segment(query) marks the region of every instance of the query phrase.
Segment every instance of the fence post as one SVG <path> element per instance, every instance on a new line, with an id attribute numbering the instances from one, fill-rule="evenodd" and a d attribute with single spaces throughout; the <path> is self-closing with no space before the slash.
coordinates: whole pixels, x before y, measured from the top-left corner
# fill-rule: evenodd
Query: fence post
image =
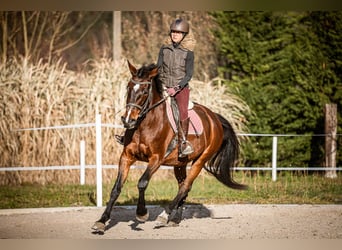
<path id="1" fill-rule="evenodd" d="M 325 135 L 326 133 L 325 140 L 325 167 L 330 168 L 336 168 L 336 154 L 337 148 L 336 144 L 337 136 L 336 138 L 337 130 L 337 104 L 326 104 L 325 107 Z M 324 175 L 328 178 L 337 178 L 337 174 L 336 170 L 328 170 Z"/>
<path id="2" fill-rule="evenodd" d="M 86 141 L 82 140 L 80 142 L 80 184 L 83 185 L 85 184 L 85 142 Z"/>
<path id="3" fill-rule="evenodd" d="M 277 136 L 273 136 L 272 145 L 272 180 L 275 181 L 277 180 Z"/>
<path id="4" fill-rule="evenodd" d="M 100 114 L 96 114 L 96 178 L 97 198 L 97 207 L 102 207 L 102 142 L 101 123 L 101 116 Z"/>

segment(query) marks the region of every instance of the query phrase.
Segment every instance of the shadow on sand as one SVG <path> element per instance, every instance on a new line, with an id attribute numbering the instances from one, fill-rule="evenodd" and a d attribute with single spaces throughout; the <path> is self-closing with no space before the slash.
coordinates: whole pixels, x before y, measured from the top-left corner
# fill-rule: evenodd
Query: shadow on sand
<path id="1" fill-rule="evenodd" d="M 132 230 L 136 231 L 140 231 L 144 229 L 139 228 L 140 223 L 136 218 L 136 206 L 115 206 L 111 214 L 110 222 L 105 228 L 106 231 L 113 227 L 120 222 L 134 222 L 130 226 Z M 183 214 L 182 219 L 200 218 L 204 218 L 211 217 L 211 211 L 207 208 L 201 204 L 189 204 L 184 206 Z M 147 221 L 155 221 L 160 213 L 165 209 L 161 206 L 155 205 L 146 206 L 149 212 L 149 217 Z"/>

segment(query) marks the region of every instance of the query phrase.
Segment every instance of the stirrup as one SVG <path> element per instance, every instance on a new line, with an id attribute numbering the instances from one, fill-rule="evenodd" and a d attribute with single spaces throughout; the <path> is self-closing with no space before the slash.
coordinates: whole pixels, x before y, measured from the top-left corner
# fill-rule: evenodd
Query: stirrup
<path id="1" fill-rule="evenodd" d="M 115 135 L 116 140 L 119 144 L 124 145 L 124 136 L 119 135 Z"/>
<path id="2" fill-rule="evenodd" d="M 187 141 L 182 141 L 181 146 L 181 152 L 179 153 L 179 157 L 183 157 L 188 155 L 194 152 L 193 148 L 189 142 Z"/>

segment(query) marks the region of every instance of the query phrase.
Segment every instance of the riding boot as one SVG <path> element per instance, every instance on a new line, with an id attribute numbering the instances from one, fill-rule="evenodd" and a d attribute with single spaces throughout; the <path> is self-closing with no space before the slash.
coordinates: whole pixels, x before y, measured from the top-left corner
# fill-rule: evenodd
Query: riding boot
<path id="1" fill-rule="evenodd" d="M 179 153 L 178 153 L 180 158 L 184 157 L 190 154 L 194 151 L 192 146 L 189 141 L 187 141 L 188 130 L 189 126 L 189 118 L 186 119 L 180 122 L 178 132 L 178 139 Z"/>
<path id="2" fill-rule="evenodd" d="M 119 144 L 124 145 L 124 136 L 120 135 L 115 135 L 116 140 Z"/>

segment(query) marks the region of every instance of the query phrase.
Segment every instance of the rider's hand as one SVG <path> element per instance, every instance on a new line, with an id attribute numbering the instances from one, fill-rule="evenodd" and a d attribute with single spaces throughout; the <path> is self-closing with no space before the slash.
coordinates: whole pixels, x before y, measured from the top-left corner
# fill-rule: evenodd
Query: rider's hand
<path id="1" fill-rule="evenodd" d="M 174 86 L 176 87 L 167 88 L 167 90 L 166 90 L 169 96 L 174 96 L 180 89 L 180 87 L 178 86 Z"/>

